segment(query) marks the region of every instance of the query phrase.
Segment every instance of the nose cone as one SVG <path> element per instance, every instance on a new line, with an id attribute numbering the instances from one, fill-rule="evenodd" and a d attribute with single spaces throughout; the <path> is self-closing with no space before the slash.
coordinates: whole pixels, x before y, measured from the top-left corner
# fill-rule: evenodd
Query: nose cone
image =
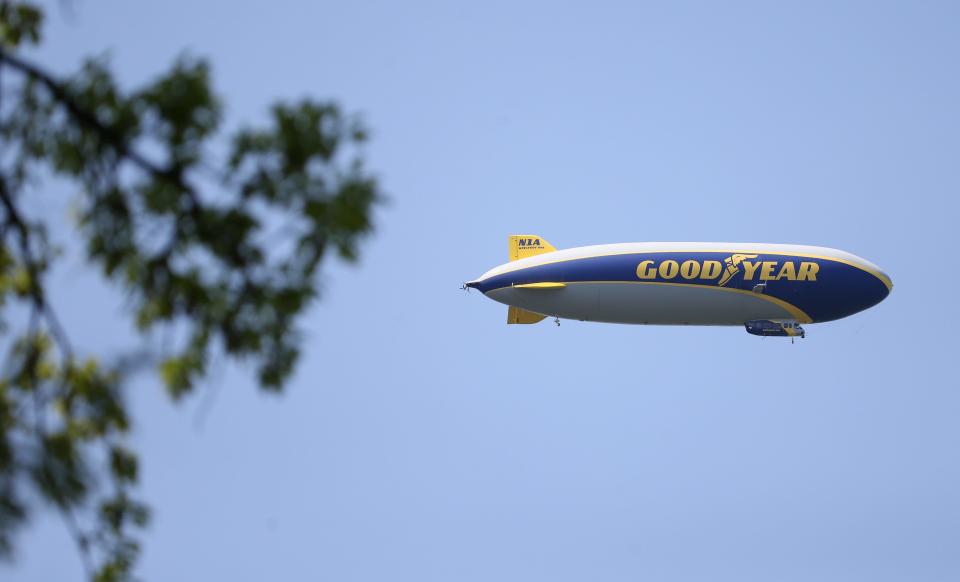
<path id="1" fill-rule="evenodd" d="M 857 284 L 850 285 L 850 293 L 857 297 L 852 302 L 856 304 L 854 311 L 861 311 L 878 304 L 889 296 L 893 287 L 892 281 L 888 274 L 877 267 L 871 265 L 872 268 L 867 272 L 872 276 L 866 276 Z"/>
<path id="2" fill-rule="evenodd" d="M 879 293 L 875 294 L 875 300 L 872 304 L 878 303 L 886 298 L 892 292 L 893 286 L 891 277 L 883 270 L 878 267 L 874 266 L 870 273 L 883 285 L 878 286 L 880 289 Z"/>
<path id="3" fill-rule="evenodd" d="M 884 283 L 887 289 L 887 294 L 891 293 L 893 288 L 892 279 L 885 271 L 881 270 L 877 272 Z"/>
<path id="4" fill-rule="evenodd" d="M 862 284 L 863 289 L 869 289 L 869 294 L 875 299 L 874 304 L 887 297 L 892 290 L 893 286 L 892 280 L 888 273 L 877 265 L 861 257 L 853 255 L 849 255 L 851 265 L 858 267 L 863 273 L 871 275 L 873 277 L 865 277 L 871 282 Z"/>
<path id="5" fill-rule="evenodd" d="M 817 277 L 818 285 L 805 288 L 804 293 L 800 298 L 802 305 L 815 322 L 831 321 L 852 315 L 876 305 L 885 299 L 891 292 L 892 284 L 890 276 L 876 265 L 859 257 L 848 254 L 833 262 L 821 262 L 821 269 Z"/>

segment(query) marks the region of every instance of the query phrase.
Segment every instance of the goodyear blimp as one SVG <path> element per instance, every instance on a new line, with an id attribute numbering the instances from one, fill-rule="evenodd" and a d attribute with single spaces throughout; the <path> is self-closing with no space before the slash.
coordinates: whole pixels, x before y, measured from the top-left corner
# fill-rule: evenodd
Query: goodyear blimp
<path id="1" fill-rule="evenodd" d="M 825 247 L 779 244 L 741 243 L 662 243 L 650 242 L 598 245 L 558 250 L 538 235 L 513 235 L 509 237 L 509 262 L 491 269 L 478 278 L 463 285 L 508 306 L 509 324 L 532 324 L 549 317 L 599 322 L 638 324 L 689 325 L 743 325 L 748 333 L 763 336 L 805 337 L 803 324 L 833 321 L 873 307 L 892 291 L 892 279 L 873 263 L 847 252 Z"/>

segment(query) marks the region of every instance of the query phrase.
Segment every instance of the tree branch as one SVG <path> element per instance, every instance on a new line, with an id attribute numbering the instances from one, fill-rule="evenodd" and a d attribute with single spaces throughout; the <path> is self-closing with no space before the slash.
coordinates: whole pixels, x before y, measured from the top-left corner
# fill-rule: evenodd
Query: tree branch
<path id="1" fill-rule="evenodd" d="M 40 275 L 38 266 L 30 245 L 30 227 L 22 217 L 7 187 L 5 178 L 0 175 L 0 203 L 6 211 L 7 217 L 6 225 L 11 225 L 17 232 L 21 254 L 30 277 L 30 297 L 36 308 L 43 316 L 63 352 L 65 360 L 73 361 L 73 351 L 72 346 L 58 318 L 46 299 L 39 281 Z"/>
<path id="2" fill-rule="evenodd" d="M 35 65 L 12 54 L 0 47 L 0 64 L 5 63 L 15 70 L 39 82 L 66 110 L 74 119 L 91 130 L 117 151 L 120 156 L 127 159 L 140 168 L 154 176 L 167 182 L 186 194 L 191 204 L 191 212 L 195 213 L 199 211 L 199 198 L 195 189 L 185 181 L 181 172 L 176 166 L 162 167 L 136 150 L 119 134 L 112 128 L 101 122 L 96 115 L 83 107 L 75 98 L 64 84 L 45 71 Z"/>

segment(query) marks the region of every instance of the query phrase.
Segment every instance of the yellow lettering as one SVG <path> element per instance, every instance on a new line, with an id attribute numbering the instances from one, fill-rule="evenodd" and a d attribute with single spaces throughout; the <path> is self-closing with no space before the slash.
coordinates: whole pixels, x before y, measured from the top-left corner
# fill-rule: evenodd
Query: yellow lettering
<path id="1" fill-rule="evenodd" d="M 807 280 L 812 281 L 816 281 L 816 275 L 819 271 L 820 265 L 813 262 L 801 262 L 796 280 L 802 281 Z"/>
<path id="2" fill-rule="evenodd" d="M 776 280 L 786 279 L 791 281 L 796 279 L 796 275 L 795 264 L 791 261 L 789 261 L 784 263 L 779 272 L 776 278 Z"/>
<path id="3" fill-rule="evenodd" d="M 637 277 L 640 279 L 653 279 L 656 277 L 656 273 L 654 269 L 649 265 L 652 265 L 654 261 L 650 260 L 645 260 L 640 263 L 637 268 Z"/>
<path id="4" fill-rule="evenodd" d="M 701 279 L 716 279 L 720 274 L 722 270 L 722 264 L 718 261 L 704 261 L 702 270 L 701 271 Z"/>
<path id="5" fill-rule="evenodd" d="M 770 280 L 774 278 L 773 272 L 775 268 L 777 263 L 772 261 L 766 261 L 762 263 L 761 275 L 760 279 L 765 281 Z"/>
<path id="6" fill-rule="evenodd" d="M 663 262 L 659 266 L 659 271 L 660 277 L 666 279 L 670 279 L 674 278 L 677 274 L 679 270 L 679 266 L 676 260 L 668 260 Z"/>
<path id="7" fill-rule="evenodd" d="M 742 264 L 745 270 L 744 280 L 752 280 L 755 273 L 762 263 L 754 263 L 743 261 Z"/>
<path id="8" fill-rule="evenodd" d="M 700 273 L 701 267 L 699 262 L 692 260 L 687 260 L 682 263 L 680 267 L 680 275 L 685 279 L 695 279 Z"/>

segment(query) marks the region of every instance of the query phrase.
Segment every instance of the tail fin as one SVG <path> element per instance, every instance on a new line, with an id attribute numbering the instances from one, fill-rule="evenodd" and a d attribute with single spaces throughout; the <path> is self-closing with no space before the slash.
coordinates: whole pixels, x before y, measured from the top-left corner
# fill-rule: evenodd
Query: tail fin
<path id="1" fill-rule="evenodd" d="M 541 321 L 547 316 L 532 312 L 513 306 L 509 306 L 508 313 L 508 324 L 533 324 Z"/>
<path id="2" fill-rule="evenodd" d="M 537 235 L 509 235 L 509 260 L 513 261 L 545 253 L 556 251 L 556 248 L 541 237 Z"/>

